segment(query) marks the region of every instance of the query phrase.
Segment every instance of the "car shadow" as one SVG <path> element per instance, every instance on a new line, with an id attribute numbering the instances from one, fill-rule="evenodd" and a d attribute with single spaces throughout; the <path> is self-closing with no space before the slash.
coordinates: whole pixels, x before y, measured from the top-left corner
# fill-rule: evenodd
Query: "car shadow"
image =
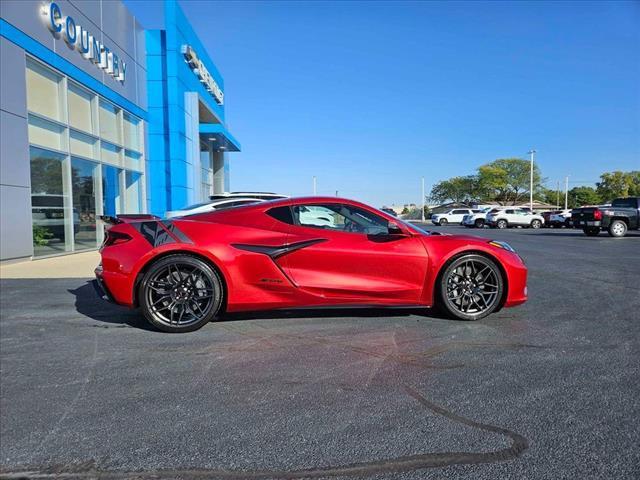
<path id="1" fill-rule="evenodd" d="M 436 309 L 416 307 L 383 307 L 355 306 L 353 307 L 324 307 L 283 309 L 233 313 L 225 313 L 220 318 L 221 321 L 251 320 L 266 319 L 309 318 L 334 318 L 347 317 L 368 318 L 381 317 L 418 316 L 426 318 L 441 319 L 448 319 Z"/>
<path id="2" fill-rule="evenodd" d="M 235 313 L 223 313 L 217 321 L 267 320 L 272 319 L 305 318 L 331 318 L 350 317 L 367 318 L 382 317 L 415 316 L 436 319 L 447 319 L 438 310 L 415 307 L 316 307 L 312 308 L 286 309 L 258 311 Z M 75 308 L 77 312 L 87 317 L 105 324 L 105 328 L 118 326 L 123 327 L 127 326 L 154 332 L 158 331 L 145 320 L 141 312 L 137 309 L 132 309 L 111 303 L 103 299 L 96 280 L 89 280 L 76 289 L 68 289 L 67 291 L 75 296 Z"/>
<path id="3" fill-rule="evenodd" d="M 87 280 L 83 285 L 75 289 L 68 289 L 68 292 L 75 296 L 75 308 L 78 313 L 90 318 L 104 323 L 108 326 L 126 326 L 151 331 L 157 331 L 148 323 L 137 309 L 132 309 L 114 304 L 105 300 L 101 296 L 101 292 L 96 280 Z"/>

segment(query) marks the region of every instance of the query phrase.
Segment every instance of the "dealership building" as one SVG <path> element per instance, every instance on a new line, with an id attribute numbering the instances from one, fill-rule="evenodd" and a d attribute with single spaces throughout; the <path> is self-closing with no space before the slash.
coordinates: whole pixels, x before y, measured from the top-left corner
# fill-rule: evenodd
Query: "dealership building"
<path id="1" fill-rule="evenodd" d="M 209 195 L 229 190 L 229 152 L 238 152 L 241 147 L 225 126 L 224 81 L 176 0 L 164 1 L 164 24 L 161 30 L 145 30 L 119 0 L 1 0 L 0 11 L 0 260 L 57 255 L 96 249 L 103 240 L 103 227 L 99 216 L 126 213 L 152 213 L 157 215 L 206 199 Z"/>

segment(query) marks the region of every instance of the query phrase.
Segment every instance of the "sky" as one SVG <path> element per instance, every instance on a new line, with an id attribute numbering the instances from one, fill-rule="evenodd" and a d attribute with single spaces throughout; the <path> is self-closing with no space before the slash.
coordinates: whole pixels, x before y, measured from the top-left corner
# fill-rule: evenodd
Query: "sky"
<path id="1" fill-rule="evenodd" d="M 241 143 L 243 152 L 230 154 L 231 190 L 274 191 L 298 196 L 312 194 L 312 176 L 317 176 L 317 193 L 353 198 L 377 205 L 421 203 L 421 177 L 425 177 L 427 194 L 432 184 L 453 176 L 473 174 L 479 166 L 498 158 L 524 157 L 531 148 L 550 188 L 570 176 L 569 187 L 596 182 L 603 171 L 640 169 L 640 2 L 346 2 L 230 2 L 183 0 L 179 2 L 224 79 L 226 117 L 229 130 Z M 124 0 L 146 29 L 163 25 L 162 10 L 154 0 Z"/>

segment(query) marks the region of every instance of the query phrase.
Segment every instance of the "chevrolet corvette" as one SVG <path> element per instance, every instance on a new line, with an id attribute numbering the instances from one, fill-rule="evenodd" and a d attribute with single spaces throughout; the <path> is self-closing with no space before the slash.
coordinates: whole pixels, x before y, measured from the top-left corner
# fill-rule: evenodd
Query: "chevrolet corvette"
<path id="1" fill-rule="evenodd" d="M 101 262 L 94 272 L 106 298 L 119 304 L 139 309 L 153 326 L 167 332 L 186 332 L 196 330 L 225 312 L 340 306 L 407 306 L 437 307 L 447 315 L 459 320 L 478 320 L 502 308 L 521 304 L 527 300 L 527 269 L 522 259 L 507 243 L 470 236 L 430 233 L 379 210 L 355 201 L 333 197 L 308 197 L 275 200 L 171 219 L 162 219 L 149 215 L 124 215 L 105 219 L 109 224 L 101 250 Z"/>

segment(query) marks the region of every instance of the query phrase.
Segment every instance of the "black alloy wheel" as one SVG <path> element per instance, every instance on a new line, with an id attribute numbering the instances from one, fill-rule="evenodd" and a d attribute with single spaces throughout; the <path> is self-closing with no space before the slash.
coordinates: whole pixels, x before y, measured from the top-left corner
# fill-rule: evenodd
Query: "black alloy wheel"
<path id="1" fill-rule="evenodd" d="M 223 297 L 223 285 L 217 272 L 207 263 L 195 257 L 188 255 L 171 255 L 160 260 L 152 265 L 145 274 L 139 288 L 140 305 L 146 319 L 154 326 L 162 331 L 174 333 L 195 331 L 213 319 L 221 308 Z"/>
<path id="2" fill-rule="evenodd" d="M 486 316 L 493 312 L 499 307 L 504 291 L 504 281 L 500 270 L 497 264 L 489 258 L 478 254 L 466 254 L 454 260 L 446 269 L 440 278 L 439 293 L 439 304 L 448 315 L 461 320 L 477 320 Z"/>

